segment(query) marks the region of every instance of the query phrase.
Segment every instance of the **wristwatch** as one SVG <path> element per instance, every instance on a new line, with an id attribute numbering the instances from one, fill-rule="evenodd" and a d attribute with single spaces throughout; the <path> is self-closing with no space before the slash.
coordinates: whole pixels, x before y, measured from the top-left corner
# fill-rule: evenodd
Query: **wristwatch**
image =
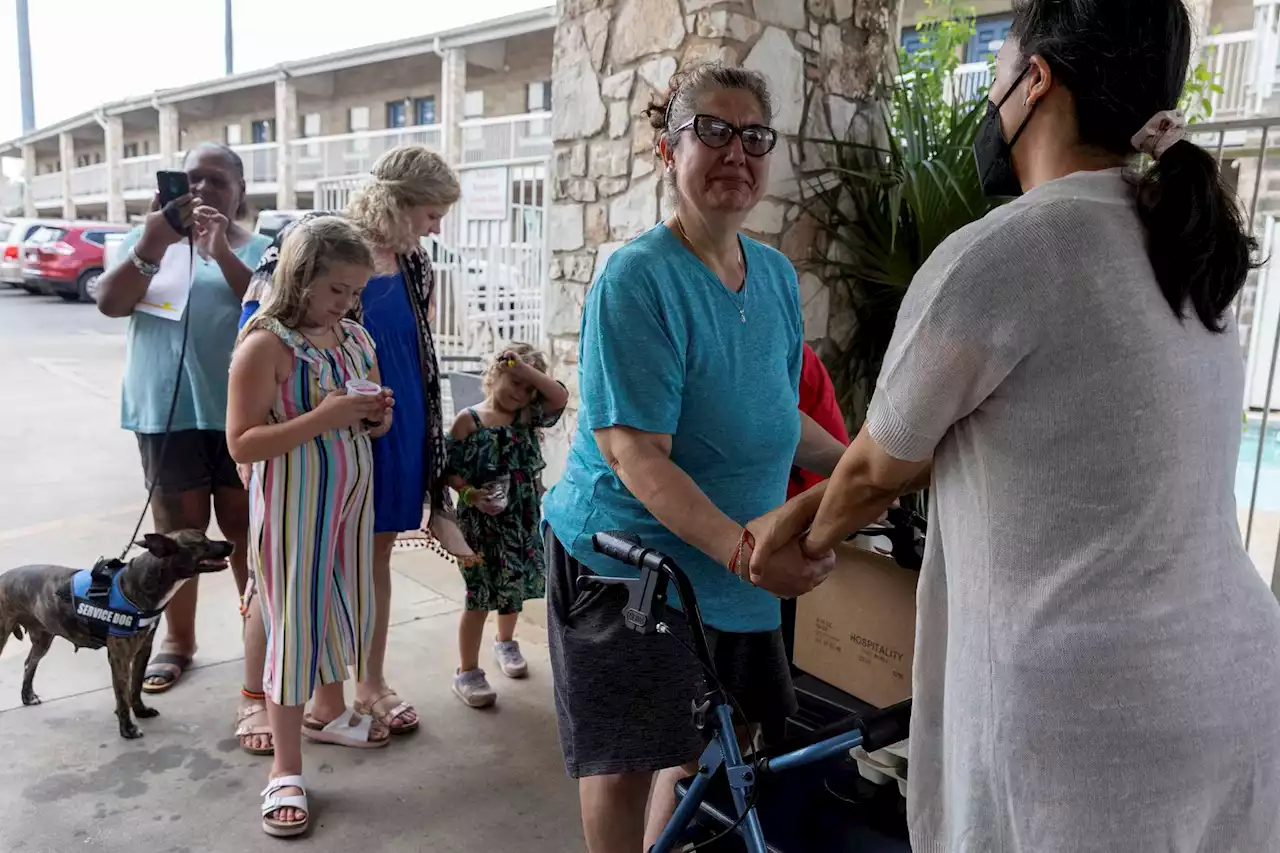
<path id="1" fill-rule="evenodd" d="M 142 276 L 149 278 L 153 277 L 160 271 L 160 265 L 148 262 L 139 257 L 136 251 L 136 247 L 131 247 L 128 253 L 128 258 L 133 264 Z"/>

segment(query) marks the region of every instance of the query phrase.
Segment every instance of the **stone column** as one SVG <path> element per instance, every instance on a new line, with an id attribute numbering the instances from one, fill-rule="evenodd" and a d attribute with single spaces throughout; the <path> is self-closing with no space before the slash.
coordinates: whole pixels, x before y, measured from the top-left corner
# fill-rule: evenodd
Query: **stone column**
<path id="1" fill-rule="evenodd" d="M 110 116 L 105 119 L 104 132 L 104 143 L 106 151 L 105 161 L 107 172 L 107 183 L 108 197 L 107 220 L 113 223 L 123 223 L 127 221 L 127 216 L 122 182 L 123 134 L 122 118 L 118 116 Z"/>
<path id="2" fill-rule="evenodd" d="M 798 208 L 799 179 L 826 166 L 820 146 L 799 144 L 797 137 L 824 138 L 867 132 L 860 115 L 876 116 L 868 107 L 883 60 L 892 46 L 898 8 L 894 0 L 560 0 L 553 63 L 554 200 L 550 215 L 551 281 L 544 307 L 544 326 L 555 376 L 570 388 L 570 405 L 559 427 L 547 436 L 548 485 L 559 476 L 570 436 L 576 427 L 578 334 L 583 303 L 590 284 L 616 247 L 655 224 L 666 207 L 654 153 L 655 133 L 640 113 L 681 64 L 712 58 L 760 71 L 769 79 L 774 108 L 773 125 L 784 135 L 773 155 L 767 194 L 743 226 L 753 237 L 781 248 L 802 270 L 801 293 L 807 338 L 816 340 L 840 330 L 831 313 L 832 295 L 817 275 L 802 268 L 820 243 L 817 225 Z"/>
<path id="3" fill-rule="evenodd" d="M 163 169 L 174 169 L 179 166 L 178 159 L 180 155 L 180 120 L 177 106 L 172 104 L 158 105 L 159 150 Z"/>
<path id="4" fill-rule="evenodd" d="M 461 125 L 465 112 L 466 72 L 465 48 L 453 48 L 445 51 L 442 60 L 442 83 L 439 107 L 439 119 L 441 126 L 441 152 L 447 162 L 455 166 L 462 162 Z"/>
<path id="5" fill-rule="evenodd" d="M 296 147 L 291 144 L 298 130 L 298 101 L 296 88 L 291 78 L 285 77 L 275 81 L 275 122 L 277 151 L 277 208 L 281 210 L 293 210 L 297 208 L 296 173 Z"/>
<path id="6" fill-rule="evenodd" d="M 68 132 L 64 132 L 59 135 L 59 147 L 61 166 L 60 174 L 62 197 L 62 218 L 70 220 L 76 218 L 76 206 L 74 198 L 72 182 L 72 170 L 75 166 L 75 150 L 73 136 Z"/>
<path id="7" fill-rule="evenodd" d="M 23 195 L 24 209 L 24 216 L 28 218 L 35 218 L 38 213 L 33 186 L 37 173 L 37 159 L 34 144 L 27 143 L 22 146 L 24 169 L 24 191 Z"/>

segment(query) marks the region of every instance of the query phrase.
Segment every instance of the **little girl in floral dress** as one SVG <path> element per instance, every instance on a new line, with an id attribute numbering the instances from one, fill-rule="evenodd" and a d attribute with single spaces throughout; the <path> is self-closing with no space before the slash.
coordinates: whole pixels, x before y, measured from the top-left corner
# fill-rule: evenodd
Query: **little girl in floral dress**
<path id="1" fill-rule="evenodd" d="M 485 402 L 457 414 L 448 443 L 448 471 L 451 486 L 459 493 L 458 521 L 477 560 L 460 563 L 467 591 L 466 606 L 459 627 L 460 664 L 452 690 L 468 706 L 479 708 L 493 705 L 497 698 L 478 662 L 488 612 L 498 612 L 495 658 L 505 676 L 518 679 L 527 675 L 527 665 L 513 636 L 524 600 L 542 598 L 545 588 L 543 545 L 540 532 L 543 461 L 538 430 L 556 424 L 569 398 L 565 387 L 548 376 L 545 356 L 528 344 L 516 343 L 503 352 L 484 376 Z"/>

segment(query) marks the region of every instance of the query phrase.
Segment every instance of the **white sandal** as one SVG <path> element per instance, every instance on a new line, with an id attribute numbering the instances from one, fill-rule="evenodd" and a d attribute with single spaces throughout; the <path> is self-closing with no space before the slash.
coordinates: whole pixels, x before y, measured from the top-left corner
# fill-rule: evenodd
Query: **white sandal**
<path id="1" fill-rule="evenodd" d="M 262 816 L 262 826 L 265 833 L 274 837 L 293 837 L 303 834 L 309 827 L 309 810 L 304 778 L 299 775 L 277 777 L 271 780 L 263 791 Z M 283 808 L 290 808 L 301 811 L 305 814 L 301 821 L 287 822 L 277 820 L 269 816 Z M 289 787 L 296 787 L 304 792 L 300 795 L 280 795 L 278 791 Z"/>
<path id="2" fill-rule="evenodd" d="M 374 720 L 371 715 L 357 713 L 345 710 L 327 724 L 323 724 L 308 713 L 304 715 L 301 733 L 304 737 L 315 742 L 361 749 L 373 749 L 386 747 L 390 741 L 390 732 L 381 739 L 374 739 L 372 735 Z"/>

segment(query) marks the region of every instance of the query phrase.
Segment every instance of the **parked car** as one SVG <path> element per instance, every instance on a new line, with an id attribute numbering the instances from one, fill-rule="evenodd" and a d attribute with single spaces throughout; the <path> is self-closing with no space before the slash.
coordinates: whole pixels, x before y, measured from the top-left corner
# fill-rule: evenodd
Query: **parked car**
<path id="1" fill-rule="evenodd" d="M 42 225 L 53 224 L 56 220 L 17 218 L 0 218 L 0 281 L 14 287 L 22 287 L 24 283 L 23 270 L 24 244 Z"/>
<path id="2" fill-rule="evenodd" d="M 104 268 L 104 249 L 107 234 L 128 232 L 129 226 L 94 223 L 64 223 L 42 226 L 26 242 L 23 268 L 24 288 L 33 293 L 45 292 L 57 295 L 68 302 L 91 301 L 90 293 Z"/>
<path id="3" fill-rule="evenodd" d="M 274 239 L 286 226 L 312 211 L 296 210 L 264 210 L 259 213 L 256 223 L 255 232 Z"/>

